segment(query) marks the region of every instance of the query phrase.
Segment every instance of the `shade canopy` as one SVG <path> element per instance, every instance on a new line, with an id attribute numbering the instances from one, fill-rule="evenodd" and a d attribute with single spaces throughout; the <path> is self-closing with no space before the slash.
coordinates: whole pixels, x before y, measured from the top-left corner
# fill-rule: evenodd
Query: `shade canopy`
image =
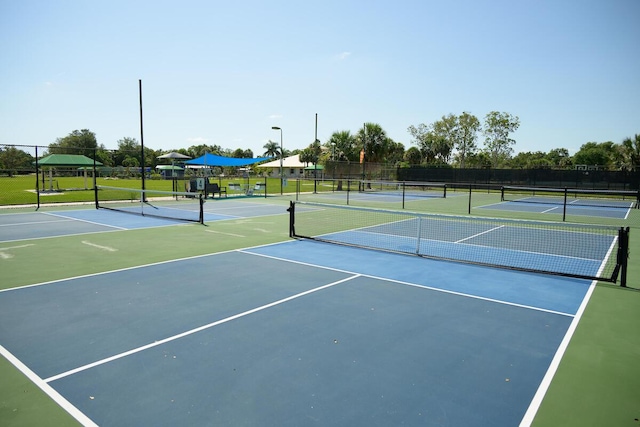
<path id="1" fill-rule="evenodd" d="M 220 156 L 208 153 L 198 158 L 186 161 L 184 165 L 205 166 L 235 167 L 251 165 L 270 159 L 270 157 L 254 158 L 236 158 Z"/>
<path id="2" fill-rule="evenodd" d="M 38 161 L 39 166 L 45 166 L 49 167 L 60 166 L 94 166 L 94 160 L 90 158 L 83 155 L 59 154 L 54 154 L 47 156 L 40 159 Z M 101 162 L 95 161 L 95 165 L 100 166 L 104 165 Z"/>

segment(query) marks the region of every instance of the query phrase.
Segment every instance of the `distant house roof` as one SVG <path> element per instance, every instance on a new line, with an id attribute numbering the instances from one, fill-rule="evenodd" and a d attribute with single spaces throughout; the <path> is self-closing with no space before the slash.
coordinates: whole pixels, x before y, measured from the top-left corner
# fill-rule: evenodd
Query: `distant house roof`
<path id="1" fill-rule="evenodd" d="M 90 158 L 83 155 L 59 154 L 53 154 L 38 160 L 39 166 L 94 166 L 94 160 Z M 102 166 L 102 162 L 95 161 L 95 165 Z"/>
<path id="2" fill-rule="evenodd" d="M 298 153 L 297 155 L 290 156 L 283 159 L 283 167 L 292 168 L 304 168 L 308 165 L 300 161 Z M 280 167 L 280 159 L 279 159 L 260 165 L 260 167 L 264 167 L 271 168 Z"/>

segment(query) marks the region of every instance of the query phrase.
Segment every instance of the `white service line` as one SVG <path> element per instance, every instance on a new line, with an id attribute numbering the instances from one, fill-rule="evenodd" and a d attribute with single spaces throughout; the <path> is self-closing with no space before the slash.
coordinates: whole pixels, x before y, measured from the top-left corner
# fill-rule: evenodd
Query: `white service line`
<path id="1" fill-rule="evenodd" d="M 14 249 L 24 248 L 26 247 L 35 246 L 35 244 L 23 244 L 25 245 L 13 246 L 8 247 L 0 248 L 0 251 L 4 251 Z"/>
<path id="2" fill-rule="evenodd" d="M 80 242 L 86 245 L 110 252 L 115 252 L 119 250 L 111 247 L 105 246 L 104 246 L 92 243 L 88 241 L 84 240 Z"/>
<path id="3" fill-rule="evenodd" d="M 43 214 L 49 215 L 76 221 L 83 222 L 91 224 L 96 225 L 113 228 L 121 230 L 128 230 L 127 228 L 116 226 L 106 224 L 87 220 L 70 217 L 64 215 L 56 214 L 49 212 L 43 212 Z"/>
<path id="4" fill-rule="evenodd" d="M 246 311 L 193 329 L 125 352 L 73 369 L 45 379 L 44 382 L 48 383 L 88 369 L 108 363 L 115 360 L 170 342 L 222 324 L 272 307 L 298 298 L 351 280 L 361 276 L 358 274 L 315 288 L 314 288 Z"/>
<path id="5" fill-rule="evenodd" d="M 28 222 L 20 223 L 0 224 L 0 227 L 4 227 L 23 226 L 27 226 L 37 224 L 47 224 L 63 222 L 68 222 L 75 221 L 72 219 L 59 219 L 61 220 L 40 221 Z"/>
<path id="6" fill-rule="evenodd" d="M 236 234 L 230 233 L 217 231 L 208 229 L 207 228 L 206 232 L 214 233 L 215 234 L 220 234 L 235 237 L 239 237 L 243 238 L 247 236 Z"/>
<path id="7" fill-rule="evenodd" d="M 37 386 L 49 396 L 53 400 L 85 427 L 98 427 L 95 423 L 82 412 L 67 400 L 25 365 L 11 353 L 0 344 L 0 355 L 2 355 Z"/>
<path id="8" fill-rule="evenodd" d="M 454 242 L 455 243 L 461 243 L 467 240 L 472 239 L 481 235 L 489 233 L 499 229 L 505 227 L 505 225 L 501 225 L 491 229 L 472 235 Z"/>

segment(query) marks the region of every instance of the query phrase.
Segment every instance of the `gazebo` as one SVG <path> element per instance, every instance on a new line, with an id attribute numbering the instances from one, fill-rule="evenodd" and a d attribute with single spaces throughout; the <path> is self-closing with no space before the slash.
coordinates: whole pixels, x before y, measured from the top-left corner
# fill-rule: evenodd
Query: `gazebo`
<path id="1" fill-rule="evenodd" d="M 102 166 L 103 164 L 83 155 L 61 154 L 52 154 L 38 160 L 38 167 L 49 168 L 49 191 L 53 191 L 53 168 L 58 167 L 76 167 L 84 169 L 84 178 L 85 190 L 88 189 L 87 182 L 87 170 L 95 165 L 96 166 Z"/>

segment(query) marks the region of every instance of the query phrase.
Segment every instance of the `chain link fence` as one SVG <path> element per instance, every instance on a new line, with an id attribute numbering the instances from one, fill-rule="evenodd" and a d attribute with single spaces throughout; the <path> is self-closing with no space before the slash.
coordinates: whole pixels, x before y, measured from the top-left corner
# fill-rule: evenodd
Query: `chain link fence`
<path id="1" fill-rule="evenodd" d="M 407 168 L 398 168 L 397 173 L 397 179 L 401 181 L 421 181 L 466 184 L 505 185 L 516 185 L 536 187 L 572 188 L 600 190 L 638 190 L 640 181 L 640 171 L 611 171 L 585 167 L 578 169 L 566 170 L 544 169 L 473 169 L 433 168 L 415 166 Z"/>

